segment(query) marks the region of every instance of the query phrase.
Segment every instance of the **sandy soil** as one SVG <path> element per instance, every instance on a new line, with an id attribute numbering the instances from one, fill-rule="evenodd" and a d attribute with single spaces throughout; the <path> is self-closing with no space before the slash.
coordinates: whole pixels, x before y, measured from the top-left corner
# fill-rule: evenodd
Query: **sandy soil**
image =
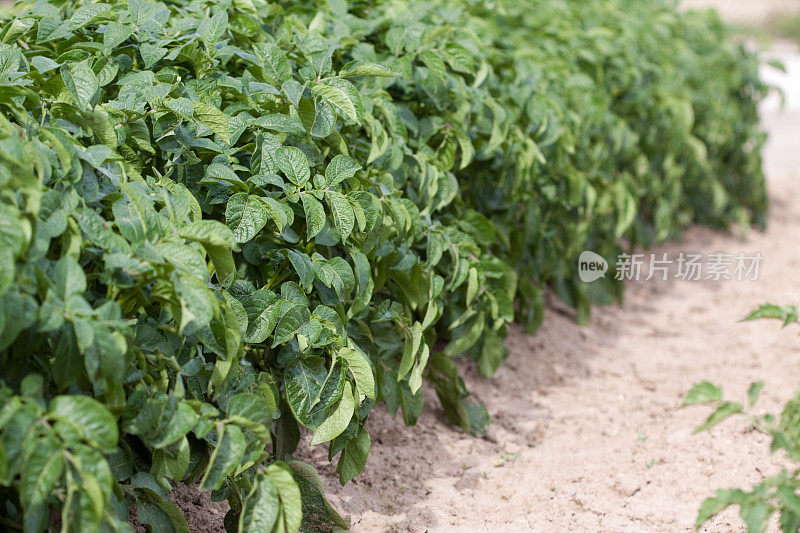
<path id="1" fill-rule="evenodd" d="M 791 11 L 796 12 L 800 10 L 800 1 L 796 0 L 683 0 L 679 3 L 685 9 L 707 9 L 712 8 L 718 10 L 725 20 L 735 24 L 750 26 L 763 24 L 778 16 Z"/>
<path id="2" fill-rule="evenodd" d="M 800 303 L 800 247 L 796 247 L 800 213 L 800 192 L 794 179 L 800 166 L 800 54 L 787 44 L 773 52 L 788 64 L 789 77 L 770 69 L 764 74 L 787 90 L 787 108 L 780 113 L 776 97 L 765 103 L 763 117 L 772 138 L 766 152 L 772 203 L 769 231 L 736 236 L 694 227 L 680 241 L 655 250 L 675 258 L 679 252 L 764 254 L 759 281 L 642 281 L 629 283 L 624 306 L 595 309 L 590 325 L 579 328 L 554 300 L 540 333 L 528 337 L 515 328 L 509 338 L 511 357 L 492 379 L 482 379 L 466 361 L 461 367 L 469 389 L 486 403 L 494 422 L 487 439 L 473 439 L 451 428 L 443 418 L 432 390 L 425 389 L 427 405 L 417 427 L 405 428 L 382 409 L 376 409 L 367 424 L 374 444 L 365 472 L 345 487 L 339 487 L 321 448 L 303 453 L 320 467 L 336 508 L 351 516 L 353 531 L 690 531 L 700 502 L 717 488 L 745 486 L 780 468 L 782 458 L 769 456 L 769 439 L 735 418 L 710 432 L 694 436 L 690 433 L 709 413 L 705 408 L 675 409 L 690 386 L 704 378 L 723 385 L 730 396 L 741 398 L 751 382 L 763 379 L 767 386 L 756 410 L 775 411 L 798 387 L 800 337 L 797 329 L 780 330 L 776 322 L 736 323 L 760 303 Z M 731 509 L 708 526 L 707 531 L 739 531 L 744 527 Z"/>

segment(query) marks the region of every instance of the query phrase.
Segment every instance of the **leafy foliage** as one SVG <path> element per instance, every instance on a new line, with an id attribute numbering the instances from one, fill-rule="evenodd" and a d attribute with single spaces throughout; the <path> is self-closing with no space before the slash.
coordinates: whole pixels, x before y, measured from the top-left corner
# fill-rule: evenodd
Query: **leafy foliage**
<path id="1" fill-rule="evenodd" d="M 750 490 L 734 489 L 718 489 L 715 495 L 704 501 L 700 509 L 696 524 L 698 528 L 728 507 L 735 505 L 740 506 L 740 515 L 750 533 L 766 532 L 771 515 L 778 514 L 781 531 L 795 533 L 800 527 L 800 466 L 789 471 L 784 468 L 779 474 L 764 479 Z M 745 406 L 752 407 L 757 401 L 764 386 L 763 382 L 752 383 L 747 392 L 746 403 L 723 400 L 723 390 L 708 382 L 703 382 L 694 386 L 680 407 L 691 405 L 711 405 L 714 409 L 707 419 L 695 432 L 707 430 L 733 415 L 746 416 L 755 427 L 772 437 L 771 451 L 783 450 L 791 461 L 800 463 L 800 389 L 794 398 L 786 404 L 780 417 L 770 414 L 758 415 L 750 414 Z M 767 304 L 760 307 L 742 321 L 747 321 L 762 318 L 781 319 L 784 327 L 798 322 L 798 312 L 795 306 L 779 306 Z"/>
<path id="2" fill-rule="evenodd" d="M 464 386 L 452 357 L 469 352 L 484 375 L 492 375 L 508 354 L 503 339 L 512 319 L 534 330 L 542 320 L 544 288 L 551 287 L 586 319 L 590 302 L 611 303 L 622 287 L 611 279 L 583 286 L 573 272 L 579 251 L 589 247 L 610 258 L 624 246 L 647 245 L 673 235 L 689 223 L 763 222 L 765 201 L 755 109 L 766 89 L 757 78 L 757 58 L 728 42 L 726 28 L 711 14 L 679 14 L 659 2 L 635 0 L 502 2 L 265 2 L 261 0 L 85 1 L 57 0 L 17 3 L 0 28 L 0 365 L 0 487 L 4 516 L 34 532 L 47 527 L 51 510 L 60 513 L 66 530 L 128 530 L 128 508 L 154 530 L 186 531 L 186 521 L 166 497 L 174 481 L 195 482 L 232 505 L 225 527 L 262 532 L 347 526 L 326 502 L 315 470 L 293 458 L 302 426 L 313 433 L 312 444 L 327 443 L 342 484 L 363 470 L 372 441 L 363 426 L 376 401 L 414 425 L 422 410 L 421 380 L 430 379 L 451 422 L 476 435 L 485 430 L 489 414 Z"/>

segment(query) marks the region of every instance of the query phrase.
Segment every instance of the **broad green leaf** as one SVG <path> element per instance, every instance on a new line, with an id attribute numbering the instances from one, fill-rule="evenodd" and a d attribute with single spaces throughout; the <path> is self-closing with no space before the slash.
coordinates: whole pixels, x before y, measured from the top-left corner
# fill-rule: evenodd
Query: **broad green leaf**
<path id="1" fill-rule="evenodd" d="M 260 198 L 241 192 L 230 197 L 226 209 L 226 224 L 233 231 L 235 242 L 240 243 L 248 242 L 257 235 L 265 225 L 267 221 L 267 211 L 263 203 Z"/>
<path id="2" fill-rule="evenodd" d="M 148 43 L 143 43 L 140 48 L 139 51 L 145 63 L 145 68 L 150 68 L 167 54 L 168 50 L 165 48 L 155 46 Z"/>
<path id="3" fill-rule="evenodd" d="M 242 303 L 247 314 L 248 321 L 247 330 L 243 340 L 249 343 L 257 343 L 264 342 L 272 332 L 277 324 L 281 307 L 276 295 L 271 291 L 264 289 L 255 291 Z"/>
<path id="4" fill-rule="evenodd" d="M 107 55 L 113 51 L 133 34 L 134 28 L 127 24 L 123 24 L 119 22 L 111 22 L 106 28 L 103 34 L 103 39 L 104 51 Z"/>
<path id="5" fill-rule="evenodd" d="M 323 206 L 319 201 L 310 194 L 306 193 L 301 196 L 306 220 L 307 238 L 308 242 L 320 233 L 325 225 L 326 218 Z"/>
<path id="6" fill-rule="evenodd" d="M 263 68 L 267 75 L 273 78 L 280 84 L 287 81 L 291 76 L 291 67 L 284 51 L 274 44 L 268 43 L 255 44 L 255 51 L 261 60 Z"/>
<path id="7" fill-rule="evenodd" d="M 411 369 L 415 361 L 416 356 L 419 351 L 422 340 L 423 331 L 419 322 L 415 322 L 408 330 L 404 329 L 405 339 L 404 350 L 400 364 L 397 371 L 397 377 L 398 381 L 404 378 Z"/>
<path id="8" fill-rule="evenodd" d="M 140 26 L 152 18 L 155 14 L 155 10 L 156 8 L 154 4 L 148 0 L 128 0 L 127 4 L 131 20 L 134 25 Z"/>
<path id="9" fill-rule="evenodd" d="M 228 15 L 226 10 L 219 10 L 210 18 L 204 26 L 203 30 L 202 38 L 206 45 L 210 47 L 217 43 L 225 33 L 228 23 Z"/>
<path id="10" fill-rule="evenodd" d="M 356 438 L 350 441 L 341 452 L 341 456 L 337 465 L 336 471 L 339 475 L 341 484 L 344 485 L 361 472 L 366 464 L 371 444 L 371 440 L 369 435 L 366 430 L 362 429 L 358 434 Z"/>
<path id="11" fill-rule="evenodd" d="M 299 529 L 302 521 L 302 510 L 300 492 L 294 480 L 288 467 L 282 462 L 276 462 L 267 467 L 266 472 L 273 484 L 276 488 L 280 499 L 281 507 L 280 519 L 283 520 L 284 531 L 295 531 Z"/>
<path id="12" fill-rule="evenodd" d="M 353 415 L 356 404 L 353 395 L 352 387 L 348 381 L 345 385 L 342 396 L 334 411 L 329 415 L 315 431 L 313 437 L 310 442 L 310 445 L 314 445 L 331 440 L 343 432 L 348 426 Z"/>
<path id="13" fill-rule="evenodd" d="M 233 231 L 223 224 L 217 221 L 211 220 L 203 220 L 188 224 L 179 230 L 179 234 L 182 238 L 208 245 L 231 249 L 235 248 L 236 239 Z"/>
<path id="14" fill-rule="evenodd" d="M 351 100 L 350 95 L 341 88 L 330 85 L 317 83 L 309 86 L 312 93 L 321 97 L 343 113 L 346 118 L 356 123 L 360 123 L 358 112 L 353 101 Z"/>
<path id="15" fill-rule="evenodd" d="M 762 381 L 752 383 L 748 389 L 747 396 L 749 405 L 754 405 L 758 399 L 762 390 L 764 386 L 764 382 Z"/>
<path id="16" fill-rule="evenodd" d="M 355 225 L 355 214 L 352 206 L 344 195 L 335 191 L 329 191 L 328 196 L 333 220 L 335 225 L 340 232 L 343 242 L 350 235 Z"/>
<path id="17" fill-rule="evenodd" d="M 306 156 L 300 149 L 293 147 L 280 147 L 276 153 L 276 162 L 278 167 L 291 182 L 301 187 L 307 183 L 310 178 L 310 168 L 308 160 Z"/>
<path id="18" fill-rule="evenodd" d="M 181 402 L 169 421 L 163 421 L 156 434 L 150 442 L 150 445 L 154 448 L 163 448 L 176 442 L 182 438 L 192 429 L 198 418 L 196 413 L 192 407 L 187 403 Z"/>
<path id="19" fill-rule="evenodd" d="M 733 415 L 741 413 L 743 409 L 741 404 L 732 402 L 722 402 L 707 419 L 704 423 L 693 430 L 693 433 L 698 433 L 706 430 L 714 426 Z"/>
<path id="20" fill-rule="evenodd" d="M 49 406 L 49 412 L 68 428 L 69 435 L 74 435 L 106 453 L 110 453 L 116 448 L 118 437 L 118 431 L 117 424 L 114 418 L 104 405 L 94 399 L 87 396 L 72 395 L 68 396 L 62 395 L 52 399 Z"/>
<path id="21" fill-rule="evenodd" d="M 219 304 L 214 295 L 205 282 L 192 275 L 179 275 L 177 283 L 175 287 L 180 304 L 180 331 L 184 331 L 187 326 L 193 322 L 200 327 L 207 325 L 211 320 Z"/>
<path id="22" fill-rule="evenodd" d="M 680 406 L 694 405 L 722 401 L 722 390 L 717 386 L 707 381 L 704 381 L 697 384 L 688 392 L 686 397 Z"/>
<path id="23" fill-rule="evenodd" d="M 355 60 L 346 64 L 339 72 L 339 76 L 346 77 L 364 76 L 387 77 L 392 77 L 396 75 L 388 68 L 379 64 L 361 60 Z"/>
<path id="24" fill-rule="evenodd" d="M 315 401 L 319 398 L 328 373 L 321 359 L 317 358 L 303 359 L 297 358 L 287 366 L 284 377 L 287 399 L 295 414 L 304 417 L 311 409 Z"/>
<path id="25" fill-rule="evenodd" d="M 140 522 L 149 526 L 152 531 L 168 533 L 189 533 L 189 528 L 186 519 L 178 508 L 173 504 L 167 501 L 157 501 L 151 504 L 140 502 L 137 507 L 137 512 Z"/>
<path id="26" fill-rule="evenodd" d="M 278 492 L 269 475 L 265 473 L 259 473 L 253 486 L 243 504 L 243 508 L 239 520 L 239 531 L 271 531 L 279 515 L 281 503 L 279 499 Z"/>
<path id="27" fill-rule="evenodd" d="M 255 394 L 245 393 L 239 393 L 228 401 L 226 408 L 227 417 L 238 417 L 252 421 L 264 425 L 271 425 L 272 417 L 272 413 L 266 401 L 261 397 Z"/>
<path id="28" fill-rule="evenodd" d="M 198 122 L 210 130 L 219 137 L 222 142 L 226 144 L 230 143 L 230 127 L 228 117 L 224 113 L 214 106 L 203 102 L 193 101 L 193 118 Z"/>
<path id="29" fill-rule="evenodd" d="M 246 448 L 246 441 L 241 429 L 237 425 L 227 424 L 223 427 L 218 445 L 214 449 L 210 459 L 208 467 L 200 483 L 201 490 L 206 490 L 210 489 L 214 490 L 219 489 L 225 477 L 231 474 L 240 463 Z"/>
<path id="30" fill-rule="evenodd" d="M 778 319 L 783 321 L 783 326 L 785 327 L 790 324 L 798 321 L 798 309 L 794 306 L 781 306 L 766 304 L 767 305 L 762 305 L 742 320 L 742 322 L 766 318 Z"/>
<path id="31" fill-rule="evenodd" d="M 57 439 L 49 437 L 41 439 L 37 439 L 25 459 L 22 470 L 22 475 L 20 483 L 20 493 L 23 505 L 27 507 L 35 507 L 44 503 L 46 499 L 50 495 L 61 478 L 65 466 L 62 445 Z"/>
<path id="32" fill-rule="evenodd" d="M 287 343 L 295 337 L 299 332 L 301 328 L 308 320 L 308 309 L 297 306 L 291 308 L 280 318 L 275 331 L 275 337 L 272 346 L 273 348 L 281 344 Z"/>
<path id="33" fill-rule="evenodd" d="M 66 88 L 73 96 L 80 107 L 86 109 L 92 107 L 92 100 L 100 88 L 99 83 L 95 74 L 89 65 L 88 60 L 77 63 L 71 63 L 61 67 L 60 72 Z"/>
<path id="34" fill-rule="evenodd" d="M 75 259 L 70 256 L 64 256 L 56 263 L 53 275 L 52 281 L 54 285 L 54 289 L 58 295 L 63 300 L 67 300 L 71 295 L 78 294 L 82 294 L 87 288 L 86 278 L 82 269 Z"/>
<path id="35" fill-rule="evenodd" d="M 347 347 L 336 351 L 336 356 L 344 359 L 348 362 L 348 367 L 353 376 L 356 386 L 356 391 L 359 396 L 364 396 L 371 399 L 376 399 L 376 394 L 375 381 L 372 366 L 364 354 L 359 350 Z"/>
<path id="36" fill-rule="evenodd" d="M 426 366 L 430 353 L 430 349 L 427 344 L 423 344 L 420 354 L 411 371 L 409 376 L 408 385 L 411 392 L 415 394 L 421 388 L 422 382 L 422 374 Z"/>
<path id="37" fill-rule="evenodd" d="M 340 182 L 353 176 L 362 167 L 349 156 L 341 153 L 333 158 L 326 168 L 325 175 L 328 187 L 340 183 Z"/>

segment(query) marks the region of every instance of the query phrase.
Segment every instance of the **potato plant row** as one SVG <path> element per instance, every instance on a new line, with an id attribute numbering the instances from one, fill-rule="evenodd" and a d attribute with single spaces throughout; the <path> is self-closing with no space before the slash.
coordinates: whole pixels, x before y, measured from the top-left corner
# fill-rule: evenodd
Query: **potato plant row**
<path id="1" fill-rule="evenodd" d="M 758 59 L 734 43 L 714 13 L 682 14 L 656 0 L 396 1 L 129 0 L 104 2 L 53 0 L 18 3 L 4 12 L 0 27 L 0 525 L 35 532 L 61 525 L 63 531 L 131 531 L 131 519 L 156 531 L 187 531 L 187 521 L 168 499 L 175 482 L 194 483 L 231 504 L 224 524 L 229 531 L 327 530 L 348 525 L 326 501 L 316 469 L 292 457 L 305 431 L 314 445 L 324 444 L 343 484 L 363 470 L 371 445 L 365 422 L 377 401 L 412 426 L 423 409 L 422 382 L 429 379 L 450 422 L 475 435 L 485 431 L 489 413 L 464 387 L 453 358 L 466 354 L 490 377 L 509 354 L 503 340 L 513 320 L 532 332 L 542 323 L 544 290 L 552 290 L 586 320 L 592 303 L 610 304 L 622 296 L 613 274 L 589 285 L 577 280 L 576 257 L 588 248 L 613 261 L 622 250 L 663 241 L 691 223 L 763 225 L 766 205 L 756 108 L 767 89 L 758 79 Z"/>

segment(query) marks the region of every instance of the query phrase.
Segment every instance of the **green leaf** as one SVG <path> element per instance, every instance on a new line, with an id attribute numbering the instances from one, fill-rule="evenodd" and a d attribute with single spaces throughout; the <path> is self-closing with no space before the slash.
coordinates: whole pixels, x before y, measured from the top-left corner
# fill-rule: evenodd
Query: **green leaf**
<path id="1" fill-rule="evenodd" d="M 183 332 L 190 323 L 194 323 L 199 327 L 209 324 L 218 306 L 218 302 L 215 298 L 213 292 L 208 288 L 206 283 L 199 279 L 191 275 L 179 275 L 176 287 L 177 294 L 180 304 L 180 331 Z"/>
<path id="2" fill-rule="evenodd" d="M 301 197 L 306 219 L 307 239 L 309 241 L 319 234 L 325 226 L 326 219 L 324 209 L 321 203 L 310 194 L 303 194 Z"/>
<path id="3" fill-rule="evenodd" d="M 230 144 L 230 127 L 228 117 L 221 111 L 212 105 L 203 102 L 193 101 L 193 118 L 198 122 L 206 127 L 219 137 L 222 142 L 226 144 Z"/>
<path id="4" fill-rule="evenodd" d="M 223 224 L 214 220 L 203 220 L 188 224 L 179 230 L 180 237 L 201 243 L 205 245 L 216 246 L 229 249 L 234 249 L 236 241 L 233 231 Z"/>
<path id="5" fill-rule="evenodd" d="M 128 0 L 127 4 L 131 20 L 134 25 L 140 26 L 155 16 L 155 5 L 147 0 Z"/>
<path id="6" fill-rule="evenodd" d="M 317 83 L 310 85 L 310 89 L 313 94 L 321 97 L 336 108 L 340 110 L 346 118 L 358 124 L 360 123 L 359 115 L 354 103 L 351 99 L 349 94 L 339 87 Z"/>
<path id="7" fill-rule="evenodd" d="M 281 304 L 276 295 L 271 291 L 264 289 L 256 291 L 246 298 L 243 305 L 247 315 L 248 321 L 247 329 L 244 338 L 245 342 L 252 343 L 257 343 L 264 342 L 272 332 L 277 324 L 281 308 Z"/>
<path id="8" fill-rule="evenodd" d="M 261 531 L 266 532 L 271 531 L 278 518 L 281 504 L 279 499 L 278 492 L 269 475 L 265 473 L 259 473 L 253 486 L 243 504 L 238 526 L 240 531 Z"/>
<path id="9" fill-rule="evenodd" d="M 353 207 L 344 195 L 335 191 L 330 191 L 327 196 L 329 201 L 333 220 L 335 225 L 340 232 L 343 242 L 350 235 L 355 225 L 355 215 Z"/>
<path id="10" fill-rule="evenodd" d="M 326 138 L 333 132 L 336 122 L 336 116 L 333 108 L 329 103 L 317 97 L 314 101 L 314 112 L 313 123 L 310 129 L 311 134 L 316 137 Z"/>
<path id="11" fill-rule="evenodd" d="M 376 399 L 376 394 L 375 381 L 372 367 L 366 356 L 359 350 L 347 347 L 336 351 L 336 356 L 342 358 L 347 361 L 349 370 L 352 374 L 355 381 L 357 394 L 371 399 Z"/>
<path id="12" fill-rule="evenodd" d="M 300 527 L 302 520 L 302 509 L 300 491 L 295 482 L 287 465 L 282 462 L 276 462 L 267 467 L 266 472 L 273 484 L 277 490 L 281 505 L 281 514 L 285 531 L 297 531 Z"/>
<path id="13" fill-rule="evenodd" d="M 297 274 L 300 280 L 300 285 L 303 289 L 308 290 L 315 279 L 315 273 L 313 264 L 308 255 L 300 253 L 294 250 L 289 250 L 288 255 L 289 259 Z"/>
<path id="14" fill-rule="evenodd" d="M 282 316 L 277 325 L 275 333 L 275 338 L 272 347 L 289 342 L 299 332 L 301 328 L 308 320 L 308 309 L 297 306 L 291 308 Z"/>
<path id="15" fill-rule="evenodd" d="M 247 242 L 257 235 L 265 225 L 267 221 L 267 211 L 260 198 L 241 192 L 230 197 L 226 208 L 226 224 L 233 231 L 234 239 L 237 243 L 242 243 Z"/>
<path id="16" fill-rule="evenodd" d="M 182 402 L 178 406 L 178 408 L 169 419 L 169 421 L 163 421 L 157 431 L 156 435 L 150 440 L 149 444 L 154 448 L 163 448 L 172 444 L 183 438 L 194 426 L 198 418 L 197 414 L 188 403 Z"/>
<path id="17" fill-rule="evenodd" d="M 227 28 L 228 22 L 228 15 L 226 10 L 219 10 L 204 24 L 202 38 L 207 47 L 211 47 L 217 43 L 224 34 Z"/>
<path id="18" fill-rule="evenodd" d="M 752 383 L 748 389 L 747 398 L 748 396 L 748 402 L 750 406 L 754 405 L 758 399 L 762 390 L 764 386 L 764 382 L 762 381 Z"/>
<path id="19" fill-rule="evenodd" d="M 762 305 L 756 310 L 750 313 L 748 316 L 741 320 L 742 322 L 766 318 L 783 320 L 783 328 L 794 322 L 798 322 L 798 309 L 794 306 L 781 306 L 766 304 L 767 305 Z"/>
<path id="20" fill-rule="evenodd" d="M 732 415 L 742 413 L 743 409 L 742 404 L 731 402 L 723 402 L 707 419 L 704 423 L 693 430 L 694 434 L 704 431 L 721 422 Z"/>
<path id="21" fill-rule="evenodd" d="M 63 256 L 56 264 L 52 281 L 56 292 L 62 300 L 67 300 L 71 295 L 84 293 L 87 288 L 87 282 L 83 271 L 80 266 L 74 258 L 70 256 Z"/>
<path id="22" fill-rule="evenodd" d="M 73 96 L 81 108 L 86 109 L 92 107 L 91 102 L 100 87 L 97 78 L 95 74 L 89 65 L 89 61 L 86 60 L 78 63 L 71 63 L 61 67 L 60 72 L 66 88 Z"/>
<path id="23" fill-rule="evenodd" d="M 385 77 L 392 77 L 396 75 L 388 68 L 379 64 L 361 60 L 355 60 L 346 64 L 339 72 L 339 76 L 344 77 L 366 76 Z"/>
<path id="24" fill-rule="evenodd" d="M 164 57 L 168 52 L 167 48 L 157 47 L 148 43 L 143 43 L 140 48 L 139 51 L 145 63 L 145 68 L 150 68 Z"/>
<path id="25" fill-rule="evenodd" d="M 106 26 L 105 32 L 103 34 L 103 43 L 104 51 L 107 55 L 113 51 L 133 34 L 134 28 L 127 24 L 123 24 L 118 22 L 113 22 Z"/>
<path id="26" fill-rule="evenodd" d="M 408 385 L 410 390 L 414 395 L 421 388 L 422 380 L 422 374 L 426 366 L 430 353 L 430 349 L 427 344 L 423 344 L 419 357 L 413 367 L 409 376 Z"/>
<path id="27" fill-rule="evenodd" d="M 50 437 L 36 440 L 30 451 L 25 457 L 20 484 L 20 493 L 23 505 L 27 508 L 35 507 L 43 504 L 50 495 L 61 478 L 65 465 L 61 443 L 54 438 Z"/>
<path id="28" fill-rule="evenodd" d="M 484 312 L 482 310 L 471 323 L 464 333 L 451 341 L 444 350 L 445 355 L 450 356 L 455 356 L 464 353 L 476 343 L 483 333 L 486 323 Z"/>
<path id="29" fill-rule="evenodd" d="M 706 380 L 697 384 L 688 392 L 686 397 L 680 406 L 681 407 L 700 404 L 716 402 L 722 402 L 722 389 Z"/>
<path id="30" fill-rule="evenodd" d="M 347 428 L 353 415 L 356 404 L 353 395 L 352 387 L 348 381 L 345 385 L 342 396 L 334 411 L 317 427 L 311 440 L 309 445 L 314 445 L 332 440 Z"/>
<path id="31" fill-rule="evenodd" d="M 259 395 L 247 393 L 239 393 L 230 399 L 226 407 L 226 412 L 229 417 L 237 417 L 251 421 L 263 425 L 271 425 L 272 419 L 272 411 L 265 400 Z"/>
<path id="32" fill-rule="evenodd" d="M 210 458 L 209 465 L 200 483 L 200 490 L 218 490 L 226 476 L 232 474 L 241 461 L 247 446 L 242 430 L 237 425 L 227 424 L 222 428 L 220 439 Z"/>
<path id="33" fill-rule="evenodd" d="M 137 507 L 137 511 L 139 522 L 148 526 L 151 531 L 155 531 L 167 533 L 189 533 L 189 528 L 186 519 L 180 511 L 174 504 L 163 500 L 159 500 L 154 503 L 150 504 L 139 502 Z"/>
<path id="34" fill-rule="evenodd" d="M 43 56 L 36 56 L 31 59 L 31 65 L 41 74 L 48 72 L 55 69 L 59 67 L 59 63 L 50 58 Z"/>
<path id="35" fill-rule="evenodd" d="M 326 186 L 329 187 L 339 183 L 344 180 L 354 176 L 357 171 L 361 169 L 361 165 L 355 162 L 350 156 L 343 154 L 339 154 L 332 159 L 326 168 L 325 173 L 325 177 L 327 182 Z"/>
<path id="36" fill-rule="evenodd" d="M 291 182 L 300 187 L 306 184 L 310 178 L 310 168 L 308 160 L 305 154 L 299 149 L 295 147 L 280 147 L 276 153 L 276 162 L 278 167 Z"/>
<path id="37" fill-rule="evenodd" d="M 355 438 L 349 442 L 342 451 L 341 456 L 337 464 L 336 471 L 339 475 L 341 484 L 344 485 L 361 472 L 366 464 L 371 444 L 371 440 L 369 435 L 366 430 L 362 429 Z"/>
<path id="38" fill-rule="evenodd" d="M 422 340 L 422 335 L 423 331 L 419 322 L 415 322 L 410 329 L 404 329 L 405 339 L 405 346 L 401 361 L 397 371 L 397 380 L 400 381 L 406 376 L 411 369 L 416 359 L 415 358 L 419 351 Z"/>
<path id="39" fill-rule="evenodd" d="M 304 419 L 320 396 L 324 384 L 328 375 L 327 370 L 319 357 L 306 359 L 297 358 L 287 366 L 284 376 L 284 380 L 287 399 L 294 413 Z"/>
<path id="40" fill-rule="evenodd" d="M 736 489 L 729 489 L 727 490 L 717 490 L 715 497 L 707 498 L 703 503 L 700 509 L 696 522 L 697 529 L 713 517 L 728 507 L 746 501 L 746 495 L 743 491 Z"/>
<path id="41" fill-rule="evenodd" d="M 49 412 L 61 422 L 70 428 L 70 434 L 75 434 L 91 445 L 106 453 L 112 453 L 116 447 L 119 435 L 116 421 L 103 404 L 94 399 L 87 396 L 57 396 L 49 403 Z"/>
<path id="42" fill-rule="evenodd" d="M 265 73 L 274 79 L 280 84 L 287 81 L 292 76 L 291 68 L 285 53 L 276 45 L 269 43 L 263 43 L 255 45 L 255 51 L 261 60 Z"/>

